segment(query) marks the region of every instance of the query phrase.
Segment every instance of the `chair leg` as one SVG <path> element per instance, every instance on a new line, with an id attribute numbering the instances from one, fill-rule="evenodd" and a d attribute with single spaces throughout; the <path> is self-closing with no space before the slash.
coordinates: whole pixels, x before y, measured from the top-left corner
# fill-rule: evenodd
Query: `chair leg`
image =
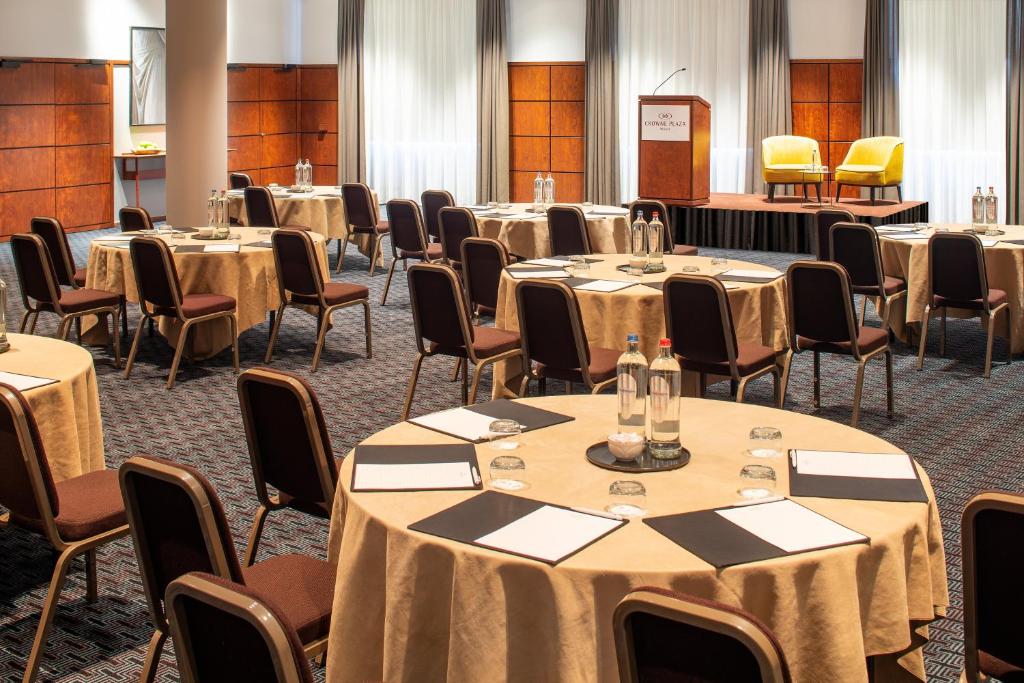
<path id="1" fill-rule="evenodd" d="M 820 353 L 814 350 L 813 355 L 813 402 L 815 410 L 820 409 Z"/>
<path id="2" fill-rule="evenodd" d="M 525 397 L 528 388 L 528 384 L 530 379 L 529 374 L 524 374 L 522 381 L 521 379 L 520 388 L 518 394 L 519 398 Z"/>
<path id="3" fill-rule="evenodd" d="M 858 362 L 853 403 L 853 412 L 851 426 L 857 427 L 859 420 L 861 399 L 866 361 L 863 359 Z"/>
<path id="4" fill-rule="evenodd" d="M 418 352 L 413 371 L 409 381 L 401 418 L 403 421 L 407 419 L 409 414 L 414 395 L 420 369 L 425 356 L 422 352 Z"/>
<path id="5" fill-rule="evenodd" d="M 373 239 L 375 244 L 371 250 L 371 261 L 369 274 L 372 276 L 375 273 L 376 261 L 379 256 L 381 251 L 382 237 L 379 235 L 375 235 Z"/>
<path id="6" fill-rule="evenodd" d="M 151 339 L 153 337 L 155 332 L 154 329 L 155 325 L 154 324 L 154 320 L 151 316 L 148 321 L 148 335 Z"/>
<path id="7" fill-rule="evenodd" d="M 901 185 L 896 185 L 896 190 L 898 198 L 899 203 L 903 203 Z"/>
<path id="8" fill-rule="evenodd" d="M 368 300 L 364 300 L 362 303 L 364 310 L 364 328 L 365 334 L 366 356 L 367 359 L 372 359 L 372 330 L 370 308 Z"/>
<path id="9" fill-rule="evenodd" d="M 987 328 L 986 349 L 984 371 L 983 377 L 987 379 L 990 377 L 994 336 L 994 328 L 995 316 L 989 314 L 987 317 Z"/>
<path id="10" fill-rule="evenodd" d="M 546 377 L 541 376 L 538 381 L 538 396 L 545 396 L 547 392 L 546 391 Z"/>
<path id="11" fill-rule="evenodd" d="M 461 395 L 462 405 L 468 405 L 469 378 L 468 365 L 468 361 L 464 361 L 466 362 L 465 370 L 462 374 L 461 391 Z"/>
<path id="12" fill-rule="evenodd" d="M 1007 365 L 1012 364 L 1014 339 L 1013 320 L 1009 306 L 1007 306 L 1005 310 L 1007 319 L 1008 341 Z"/>
<path id="13" fill-rule="evenodd" d="M 119 322 L 121 313 L 119 309 L 115 308 L 112 312 L 112 333 L 113 347 L 115 358 L 115 368 L 121 369 L 121 328 Z"/>
<path id="14" fill-rule="evenodd" d="M 70 330 L 70 318 L 65 318 L 61 319 L 58 326 L 57 337 L 59 339 L 62 341 L 66 341 L 68 335 Z"/>
<path id="15" fill-rule="evenodd" d="M 320 319 L 318 326 L 318 336 L 313 358 L 312 371 L 315 372 L 318 368 L 319 363 L 325 342 L 326 334 L 330 326 L 330 318 L 327 311 L 321 311 L 317 313 Z"/>
<path id="16" fill-rule="evenodd" d="M 777 365 L 771 369 L 771 373 L 773 377 L 773 405 L 778 405 L 779 402 L 781 378 L 781 372 Z"/>
<path id="17" fill-rule="evenodd" d="M 887 415 L 891 420 L 894 415 L 894 402 L 893 379 L 893 362 L 891 349 L 885 352 L 887 393 Z"/>
<path id="18" fill-rule="evenodd" d="M 230 323 L 232 339 L 232 351 L 233 369 L 235 374 L 240 373 L 239 350 L 239 341 L 238 324 L 236 314 L 233 314 L 228 317 Z"/>
<path id="19" fill-rule="evenodd" d="M 777 407 L 783 410 L 788 386 L 788 382 L 792 360 L 794 353 L 791 349 L 786 354 L 784 361 L 779 389 L 779 394 Z"/>
<path id="20" fill-rule="evenodd" d="M 809 199 L 808 194 L 807 184 L 803 182 L 802 187 L 803 198 L 806 202 Z"/>
<path id="21" fill-rule="evenodd" d="M 123 295 L 120 300 L 120 308 L 121 332 L 121 336 L 126 339 L 129 337 L 127 303 L 126 299 Z"/>
<path id="22" fill-rule="evenodd" d="M 385 303 L 393 276 L 395 268 L 399 260 L 400 259 L 395 258 L 392 262 L 389 268 L 384 290 L 382 295 L 381 302 L 382 307 Z"/>
<path id="23" fill-rule="evenodd" d="M 283 302 L 278 308 L 274 317 L 267 349 L 264 360 L 265 365 L 271 362 L 283 316 L 286 306 Z"/>
<path id="24" fill-rule="evenodd" d="M 146 320 L 144 315 L 144 318 L 140 320 L 135 333 L 132 344 L 129 351 L 129 355 L 126 364 L 124 377 L 126 379 L 130 378 L 130 375 L 140 342 L 142 333 Z"/>
<path id="25" fill-rule="evenodd" d="M 31 335 L 35 334 L 36 327 L 38 322 L 40 313 L 39 311 L 35 311 L 33 314 L 28 333 Z"/>
<path id="26" fill-rule="evenodd" d="M 769 202 L 774 202 L 775 190 L 776 185 L 770 182 L 767 186 L 767 198 Z"/>
<path id="27" fill-rule="evenodd" d="M 707 374 L 704 372 L 699 372 L 699 398 L 703 398 L 706 396 L 707 388 Z"/>
<path id="28" fill-rule="evenodd" d="M 250 567 L 254 564 L 258 550 L 258 546 L 268 512 L 268 509 L 261 503 L 258 508 L 250 531 L 246 553 L 244 559 L 244 567 Z"/>
<path id="29" fill-rule="evenodd" d="M 872 186 L 869 191 L 870 193 L 870 203 L 873 205 L 877 204 L 876 203 L 876 190 L 877 188 Z"/>
<path id="30" fill-rule="evenodd" d="M 918 361 L 917 368 L 919 371 L 923 369 L 923 365 L 929 324 L 931 316 L 931 309 L 930 305 L 926 305 L 923 319 L 921 323 L 921 333 L 919 345 Z"/>
<path id="31" fill-rule="evenodd" d="M 67 572 L 75 555 L 69 550 L 65 550 L 58 558 L 50 583 L 40 618 L 32 648 L 23 678 L 23 683 L 30 683 L 36 679 L 46 641 L 53 619 L 62 589 L 66 579 Z"/>
<path id="32" fill-rule="evenodd" d="M 170 369 L 166 387 L 169 390 L 173 388 L 182 356 L 188 342 L 188 337 L 191 326 L 190 322 L 186 321 L 183 326 L 179 335 L 177 347 L 175 351 Z"/>
<path id="33" fill-rule="evenodd" d="M 74 318 L 76 333 L 76 341 L 80 346 L 82 342 L 82 335 L 81 318 L 79 317 Z"/>
<path id="34" fill-rule="evenodd" d="M 946 328 L 947 326 L 947 308 L 943 306 L 940 330 L 940 337 L 939 352 L 941 357 L 945 357 Z"/>
<path id="35" fill-rule="evenodd" d="M 97 549 L 93 548 L 85 552 L 86 568 L 86 601 L 91 604 L 96 602 L 98 598 L 97 561 Z"/>
<path id="36" fill-rule="evenodd" d="M 140 683 L 152 683 L 156 677 L 156 671 L 159 665 L 160 657 L 167 638 L 167 634 L 158 628 L 155 631 L 150 641 L 140 676 Z"/>
<path id="37" fill-rule="evenodd" d="M 19 328 L 19 333 L 24 333 L 25 331 L 29 316 L 32 315 L 30 311 L 26 310 L 23 314 L 21 320 Z"/>
<path id="38" fill-rule="evenodd" d="M 860 326 L 863 327 L 866 317 L 866 313 L 868 300 L 868 296 L 862 296 L 862 303 L 860 317 Z"/>
<path id="39" fill-rule="evenodd" d="M 735 400 L 736 403 L 744 403 L 744 398 L 746 386 L 749 380 L 749 377 L 743 377 L 739 382 L 737 388 Z"/>
<path id="40" fill-rule="evenodd" d="M 342 271 L 344 260 L 347 250 L 350 235 L 347 229 L 343 236 L 340 240 L 338 246 L 338 257 L 335 270 L 335 273 L 339 273 Z"/>
<path id="41" fill-rule="evenodd" d="M 450 381 L 453 382 L 458 381 L 462 368 L 463 359 L 458 358 L 450 374 Z"/>
<path id="42" fill-rule="evenodd" d="M 817 203 L 821 204 L 821 183 L 819 182 L 820 183 L 815 183 L 815 190 Z"/>
<path id="43" fill-rule="evenodd" d="M 837 183 L 836 185 L 835 198 L 835 203 L 839 203 L 842 186 L 842 184 Z"/>
<path id="44" fill-rule="evenodd" d="M 471 405 L 475 403 L 479 383 L 483 369 L 489 364 L 485 363 L 480 363 L 475 366 L 474 369 L 473 377 L 469 395 L 467 405 Z"/>

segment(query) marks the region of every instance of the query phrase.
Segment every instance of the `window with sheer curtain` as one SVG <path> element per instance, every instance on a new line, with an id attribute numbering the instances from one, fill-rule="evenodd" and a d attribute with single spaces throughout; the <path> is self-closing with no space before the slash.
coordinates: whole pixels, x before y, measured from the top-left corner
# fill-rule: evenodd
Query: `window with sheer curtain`
<path id="1" fill-rule="evenodd" d="M 971 197 L 976 186 L 993 186 L 1000 199 L 1000 221 L 1005 214 L 1005 120 L 1006 0 L 900 0 L 899 72 L 900 128 L 905 144 L 903 197 L 928 200 L 931 221 L 969 223 L 971 219 Z"/>
<path id="2" fill-rule="evenodd" d="M 364 38 L 367 181 L 382 201 L 398 198 L 418 199 L 425 189 L 447 189 L 459 203 L 473 203 L 476 194 L 477 102 L 475 22 L 476 0 L 432 0 L 428 2 L 410 2 L 406 0 L 373 0 L 366 2 Z"/>
<path id="3" fill-rule="evenodd" d="M 746 138 L 747 120 L 749 0 L 620 0 L 618 44 L 619 135 L 621 200 L 626 201 L 636 198 L 638 178 L 637 155 L 637 97 L 642 94 L 650 94 L 667 75 L 680 66 L 688 70 L 674 76 L 657 94 L 697 95 L 711 103 L 711 190 L 718 192 L 743 192 L 748 154 Z"/>

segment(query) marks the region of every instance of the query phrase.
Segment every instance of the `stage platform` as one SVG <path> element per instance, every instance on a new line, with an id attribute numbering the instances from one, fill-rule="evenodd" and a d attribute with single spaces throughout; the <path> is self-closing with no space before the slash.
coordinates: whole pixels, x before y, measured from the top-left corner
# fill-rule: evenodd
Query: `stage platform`
<path id="1" fill-rule="evenodd" d="M 802 207 L 809 202 L 801 197 L 783 196 L 769 204 L 765 195 L 721 193 L 711 193 L 710 204 L 694 207 L 671 206 L 677 242 L 701 246 L 801 253 L 814 253 L 816 238 L 814 227 L 814 214 L 819 209 Z M 861 221 L 872 224 L 927 222 L 928 218 L 928 203 L 920 201 L 899 202 L 879 199 L 873 206 L 868 199 L 843 198 L 834 207 L 849 211 Z"/>

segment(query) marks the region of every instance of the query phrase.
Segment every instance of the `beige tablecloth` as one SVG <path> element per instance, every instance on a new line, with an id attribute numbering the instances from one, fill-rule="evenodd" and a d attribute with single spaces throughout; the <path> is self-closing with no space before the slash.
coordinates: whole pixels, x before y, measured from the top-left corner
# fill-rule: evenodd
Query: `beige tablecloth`
<path id="1" fill-rule="evenodd" d="M 46 337 L 9 333 L 10 350 L 0 355 L 0 371 L 57 379 L 57 383 L 29 390 L 24 393 L 34 414 L 53 477 L 59 481 L 105 468 L 103 436 L 97 380 L 92 357 L 88 350 L 73 344 Z"/>
<path id="2" fill-rule="evenodd" d="M 576 291 L 588 340 L 593 345 L 609 348 L 625 348 L 627 334 L 639 333 L 641 350 L 650 359 L 656 357 L 658 342 L 665 334 L 663 294 L 660 290 L 640 284 L 611 293 Z M 785 302 L 785 278 L 781 277 L 769 283 L 730 283 L 728 294 L 738 341 L 761 343 L 781 351 L 787 348 Z M 773 271 L 771 267 L 753 263 L 731 260 L 724 264 L 711 265 L 711 258 L 698 256 L 669 256 L 665 257 L 666 272 L 643 276 L 640 283 L 659 283 L 688 265 L 698 266 L 702 275 L 714 274 L 729 269 L 743 269 Z M 501 278 L 495 322 L 496 327 L 518 331 L 518 312 L 515 296 L 515 285 L 518 281 L 505 272 Z M 493 398 L 512 396 L 518 392 L 522 375 L 522 361 L 518 358 L 495 364 Z M 603 260 L 577 275 L 584 278 L 632 281 L 637 280 L 616 268 L 628 262 L 628 256 L 623 254 L 594 256 Z M 698 389 L 696 373 L 686 373 L 684 380 L 684 394 L 696 396 Z"/>
<path id="3" fill-rule="evenodd" d="M 919 338 L 920 324 L 924 316 L 928 287 L 928 239 L 900 240 L 889 239 L 880 233 L 880 247 L 885 274 L 905 279 L 909 285 L 907 298 L 896 302 L 890 315 L 894 332 L 903 341 L 909 343 Z M 1014 323 L 1013 353 L 1024 353 L 1024 244 L 998 244 L 984 249 L 989 286 L 1007 291 L 1010 310 Z M 996 240 L 1001 243 L 1010 240 L 1024 240 L 1024 226 L 998 226 L 1005 234 L 998 236 L 978 236 L 983 240 Z M 966 225 L 931 224 L 930 229 L 921 233 L 925 237 L 933 234 L 935 227 L 943 226 L 954 232 L 970 228 Z M 996 333 L 1005 338 L 1008 333 L 1005 316 L 1000 314 L 996 322 Z M 962 317 L 971 313 L 949 310 L 949 317 Z"/>
<path id="4" fill-rule="evenodd" d="M 617 681 L 611 614 L 618 601 L 631 590 L 648 584 L 690 593 L 749 610 L 771 626 L 786 653 L 795 682 L 866 682 L 865 656 L 878 656 L 875 681 L 924 680 L 922 644 L 927 622 L 944 613 L 948 600 L 941 527 L 934 499 L 928 504 L 802 498 L 800 503 L 870 537 L 871 542 L 730 567 L 719 571 L 637 520 L 554 566 L 407 530 L 410 524 L 474 496 L 474 492 L 350 493 L 352 456 L 343 465 L 331 522 L 329 558 L 339 563 L 326 667 L 328 681 Z M 783 447 L 898 452 L 895 447 L 872 435 L 823 419 L 756 406 L 686 398 L 682 404 L 682 441 L 692 454 L 691 464 L 680 470 L 629 476 L 644 482 L 651 517 L 733 504 L 750 428 L 773 425 L 783 431 Z M 571 506 L 604 507 L 609 484 L 623 475 L 592 466 L 584 460 L 585 449 L 616 429 L 614 396 L 531 398 L 532 405 L 576 416 L 577 420 L 523 435 L 517 454 L 526 461 L 529 498 Z M 456 442 L 453 438 L 403 422 L 365 440 L 370 444 L 432 444 Z M 782 458 L 767 461 L 777 470 L 779 491 L 788 492 L 787 466 Z M 488 463 L 498 452 L 480 444 L 476 454 L 486 478 Z"/>
<path id="5" fill-rule="evenodd" d="M 161 236 L 171 247 L 234 243 L 242 245 L 239 253 L 174 253 L 174 260 L 184 294 L 214 293 L 236 298 L 239 334 L 267 319 L 268 312 L 276 310 L 280 302 L 273 252 L 271 248 L 246 246 L 253 243 L 269 242 L 271 234 L 261 234 L 259 228 L 235 227 L 231 231 L 240 235 L 240 240 L 214 242 L 197 240 L 189 236 L 183 239 Z M 91 242 L 88 262 L 87 287 L 124 294 L 131 303 L 139 300 L 129 250 L 101 242 L 100 238 Z M 190 334 L 197 358 L 211 357 L 231 345 L 230 325 L 227 319 L 218 319 L 196 325 Z M 177 321 L 160 316 L 158 320 L 159 331 L 176 347 L 180 325 Z M 312 232 L 323 276 L 328 280 L 326 241 L 321 235 Z"/>
<path id="6" fill-rule="evenodd" d="M 530 258 L 551 256 L 549 232 L 545 213 L 534 217 L 527 217 L 530 204 L 511 204 L 510 208 L 476 212 L 480 236 L 499 240 L 506 245 L 511 253 Z M 627 253 L 630 249 L 630 224 L 628 213 L 619 207 L 605 206 L 581 207 L 586 214 L 588 235 L 592 251 L 596 253 Z M 591 212 L 619 212 L 623 213 L 613 216 L 601 216 Z M 506 214 L 512 218 L 487 217 L 492 213 Z"/>

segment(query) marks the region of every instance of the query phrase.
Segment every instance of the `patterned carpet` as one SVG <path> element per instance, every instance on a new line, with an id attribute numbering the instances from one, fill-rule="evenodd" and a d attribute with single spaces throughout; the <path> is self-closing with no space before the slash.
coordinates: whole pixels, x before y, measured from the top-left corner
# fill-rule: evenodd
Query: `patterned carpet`
<path id="1" fill-rule="evenodd" d="M 983 335 L 977 323 L 951 321 L 947 359 L 939 358 L 934 345 L 923 372 L 914 372 L 914 351 L 897 344 L 895 364 L 897 415 L 891 422 L 884 413 L 884 375 L 881 364 L 867 374 L 861 427 L 907 450 L 925 466 L 937 492 L 945 533 L 951 601 L 948 618 L 935 624 L 925 653 L 931 680 L 954 681 L 961 666 L 961 589 L 958 523 L 963 504 L 975 492 L 989 488 L 1020 491 L 1024 480 L 1019 463 L 1024 426 L 1017 407 L 1024 390 L 1024 365 L 996 366 L 989 381 L 982 379 Z M 107 464 L 113 468 L 135 453 L 149 453 L 197 465 L 212 479 L 226 508 L 238 553 L 242 552 L 255 501 L 228 351 L 198 366 L 185 365 L 173 392 L 162 389 L 172 355 L 165 342 L 145 337 L 131 381 L 125 381 L 102 350 L 95 351 L 104 424 Z M 342 279 L 368 285 L 372 292 L 375 358 L 368 362 L 362 355 L 361 314 L 353 310 L 336 314 L 318 373 L 308 373 L 316 333 L 313 318 L 290 311 L 284 321 L 274 367 L 297 371 L 310 378 L 323 403 L 335 453 L 344 453 L 365 437 L 397 421 L 415 349 L 405 280 L 399 272 L 385 308 L 377 305 L 385 274 L 367 275 L 367 260 L 350 249 Z M 137 677 L 151 629 L 129 538 L 100 550 L 100 600 L 92 606 L 84 602 L 84 566 L 80 560 L 68 580 L 47 646 L 41 679 L 65 681 L 124 681 Z M 29 533 L 9 529 L 0 534 L 0 680 L 20 680 L 54 559 Z M 294 551 L 322 556 L 326 545 L 327 524 L 280 516 L 267 524 L 260 556 Z M 449 362 L 426 362 L 413 409 L 416 414 L 458 405 L 458 385 L 447 381 Z M 822 418 L 849 421 L 853 366 L 825 361 Z M 810 358 L 797 358 L 787 408 L 811 413 Z M 262 365 L 268 327 L 263 324 L 241 335 L 242 367 Z M 0 245 L 0 275 L 13 289 L 8 315 L 17 322 L 21 309 L 9 246 Z M 705 254 L 719 253 L 784 268 L 796 255 L 706 249 Z M 79 264 L 85 264 L 89 240 L 98 233 L 72 235 L 72 248 Z M 170 647 L 164 653 L 159 681 L 178 680 Z M 768 402 L 770 382 L 757 381 L 748 394 L 753 402 Z M 44 318 L 36 332 L 53 335 L 55 324 Z M 1005 358 L 1002 340 L 996 344 L 995 359 Z M 727 398 L 723 389 L 713 389 L 714 396 Z M 134 331 L 136 311 L 130 313 L 130 327 Z"/>

